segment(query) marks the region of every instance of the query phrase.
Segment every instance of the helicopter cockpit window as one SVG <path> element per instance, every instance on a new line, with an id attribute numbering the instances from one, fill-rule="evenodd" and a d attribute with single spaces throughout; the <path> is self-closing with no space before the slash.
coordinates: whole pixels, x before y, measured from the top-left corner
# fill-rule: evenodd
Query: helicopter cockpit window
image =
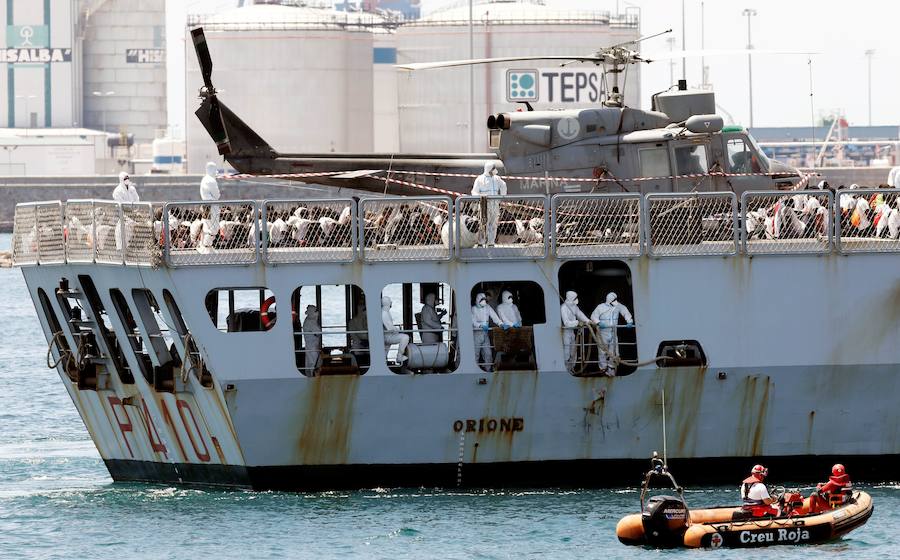
<path id="1" fill-rule="evenodd" d="M 676 165 L 676 172 L 678 175 L 699 174 L 707 173 L 708 168 L 707 151 L 705 145 L 690 145 L 688 146 L 681 146 L 674 149 Z"/>
<path id="2" fill-rule="evenodd" d="M 665 177 L 670 175 L 669 155 L 667 149 L 662 146 L 648 148 L 643 148 L 639 150 L 641 173 L 641 177 Z"/>
<path id="3" fill-rule="evenodd" d="M 727 145 L 728 158 L 732 173 L 759 173 L 763 171 L 756 151 L 749 147 L 743 138 L 734 138 L 728 140 Z"/>

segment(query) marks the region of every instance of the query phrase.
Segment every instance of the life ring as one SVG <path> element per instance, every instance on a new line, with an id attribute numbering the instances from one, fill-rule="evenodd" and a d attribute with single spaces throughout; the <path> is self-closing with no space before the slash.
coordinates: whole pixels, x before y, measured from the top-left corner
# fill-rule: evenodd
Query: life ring
<path id="1" fill-rule="evenodd" d="M 263 303 L 260 309 L 260 319 L 264 330 L 270 330 L 275 324 L 277 320 L 277 311 L 273 312 L 273 316 L 269 316 L 269 309 L 275 302 L 275 296 L 269 296 Z M 295 323 L 298 317 L 296 310 L 292 308 L 292 318 Z"/>
<path id="2" fill-rule="evenodd" d="M 274 326 L 278 316 L 269 316 L 269 309 L 275 302 L 275 296 L 269 296 L 263 303 L 260 309 L 260 319 L 264 330 L 270 330 Z"/>

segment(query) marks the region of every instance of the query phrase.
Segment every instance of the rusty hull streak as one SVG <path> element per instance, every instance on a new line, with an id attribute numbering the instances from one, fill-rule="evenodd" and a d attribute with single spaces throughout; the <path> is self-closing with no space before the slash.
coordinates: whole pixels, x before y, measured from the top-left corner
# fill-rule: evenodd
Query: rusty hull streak
<path id="1" fill-rule="evenodd" d="M 740 409 L 738 414 L 736 435 L 737 453 L 752 457 L 761 456 L 767 418 L 768 404 L 770 396 L 771 378 L 768 376 L 758 375 L 747 376 L 736 392 L 736 398 L 740 400 Z"/>
<path id="2" fill-rule="evenodd" d="M 539 375 L 537 371 L 525 372 L 501 372 L 491 374 L 489 392 L 486 394 L 482 418 L 498 418 L 523 417 L 525 422 L 524 430 L 531 430 L 527 437 L 524 433 L 518 437 L 521 445 L 527 442 L 528 447 L 516 460 L 527 460 L 530 456 L 530 442 L 534 434 L 535 422 L 534 407 Z M 499 429 L 493 432 L 473 432 L 474 440 L 471 462 L 475 463 L 478 458 L 479 450 L 483 460 L 488 462 L 513 460 L 513 444 L 516 439 L 516 431 L 501 431 Z"/>
<path id="3" fill-rule="evenodd" d="M 307 386 L 298 408 L 301 414 L 299 438 L 297 442 L 297 457 L 300 464 L 309 465 L 332 464 L 347 464 L 350 452 L 350 438 L 352 434 L 353 417 L 359 385 L 360 376 L 321 376 L 311 378 L 306 381 Z"/>
<path id="4" fill-rule="evenodd" d="M 693 368 L 681 368 L 665 374 L 666 395 L 670 396 L 667 403 L 668 422 L 676 433 L 675 451 L 682 457 L 691 457 L 695 456 L 698 427 L 697 417 L 702 401 L 707 370 L 705 366 Z"/>

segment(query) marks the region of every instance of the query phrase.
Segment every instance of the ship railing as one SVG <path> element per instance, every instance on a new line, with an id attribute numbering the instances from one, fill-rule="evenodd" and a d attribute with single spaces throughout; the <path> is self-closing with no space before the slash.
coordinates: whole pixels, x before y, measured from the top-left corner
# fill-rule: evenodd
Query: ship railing
<path id="1" fill-rule="evenodd" d="M 440 329 L 423 329 L 417 328 L 403 329 L 401 325 L 393 325 L 398 329 L 397 332 L 401 334 L 405 334 L 409 336 L 409 344 L 427 344 L 415 339 L 415 334 L 430 333 L 438 334 L 441 338 L 436 344 L 447 344 L 449 340 L 457 332 L 456 328 L 447 327 Z M 398 352 L 399 348 L 397 342 L 389 344 L 385 342 L 386 357 L 388 362 L 393 363 L 397 363 L 399 356 Z M 444 333 L 447 333 L 446 338 Z"/>
<path id="2" fill-rule="evenodd" d="M 62 203 L 58 201 L 48 201 L 19 204 L 15 208 L 14 227 L 12 246 L 13 262 L 19 265 L 52 264 L 57 264 L 65 262 L 64 234 L 62 218 Z"/>
<path id="3" fill-rule="evenodd" d="M 734 255 L 738 253 L 737 198 L 732 192 L 705 192 L 701 193 L 656 193 L 647 195 L 644 200 L 644 209 L 646 233 L 645 240 L 648 255 L 655 257 L 691 256 L 698 255 Z"/>
<path id="4" fill-rule="evenodd" d="M 594 370 L 601 376 L 607 368 L 614 369 L 613 359 L 609 355 L 609 349 L 606 343 L 599 339 L 595 339 L 590 330 L 595 329 L 599 336 L 599 329 L 592 327 L 575 327 L 576 338 L 574 343 L 575 351 L 575 361 L 566 365 L 573 374 L 584 374 Z M 616 331 L 616 342 L 615 355 L 620 357 L 624 354 L 636 355 L 637 342 L 621 340 L 622 333 L 630 331 L 635 327 L 628 325 L 620 324 L 614 327 Z M 570 329 L 562 327 L 563 332 Z"/>
<path id="5" fill-rule="evenodd" d="M 863 253 L 900 252 L 900 189 L 853 189 L 839 191 L 838 201 L 835 205 L 834 219 L 837 226 L 836 241 L 838 249 L 842 254 Z"/>
<path id="6" fill-rule="evenodd" d="M 823 254 L 831 252 L 834 232 L 832 207 L 834 198 L 830 191 L 814 190 L 797 191 L 749 191 L 742 194 L 740 215 L 742 252 L 748 255 L 799 254 Z"/>
<path id="7" fill-rule="evenodd" d="M 246 265 L 258 262 L 260 250 L 260 231 L 265 223 L 255 201 L 247 200 L 207 202 L 209 201 L 166 203 L 163 212 L 163 223 L 166 263 L 173 267 L 193 265 Z"/>
<path id="8" fill-rule="evenodd" d="M 453 205 L 450 197 L 440 196 L 423 197 L 404 197 L 364 198 L 359 201 L 359 227 L 360 251 L 365 262 L 392 262 L 430 260 L 448 260 L 452 257 L 453 243 L 451 232 Z"/>
<path id="9" fill-rule="evenodd" d="M 88 262 L 108 264 L 150 265 L 154 246 L 152 207 L 150 203 L 121 203 L 105 200 L 69 200 L 65 205 L 66 249 L 68 262 Z"/>
<path id="10" fill-rule="evenodd" d="M 357 203 L 352 199 L 306 199 L 302 200 L 267 200 L 262 203 L 264 228 L 262 228 L 262 257 L 268 263 L 339 262 L 352 262 L 356 256 L 357 236 Z"/>
<path id="11" fill-rule="evenodd" d="M 454 239 L 458 257 L 462 260 L 542 259 L 547 255 L 546 228 L 549 216 L 547 196 L 539 195 L 517 196 L 462 196 L 457 198 L 455 206 Z"/>
<path id="12" fill-rule="evenodd" d="M 556 258 L 563 259 L 594 257 L 640 257 L 643 252 L 643 227 L 642 196 L 638 193 L 626 194 L 561 194 L 553 197 L 550 228 L 553 254 Z"/>

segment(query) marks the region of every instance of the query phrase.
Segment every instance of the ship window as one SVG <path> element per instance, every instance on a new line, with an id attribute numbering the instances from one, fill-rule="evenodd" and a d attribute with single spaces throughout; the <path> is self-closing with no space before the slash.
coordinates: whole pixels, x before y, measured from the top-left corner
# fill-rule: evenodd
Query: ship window
<path id="1" fill-rule="evenodd" d="M 132 297 L 138 314 L 138 318 L 148 342 L 148 347 L 156 358 L 153 377 L 155 390 L 173 392 L 175 388 L 175 371 L 181 368 L 182 362 L 172 339 L 169 334 L 170 330 L 165 320 L 162 316 L 160 306 L 151 291 L 144 289 L 132 289 Z"/>
<path id="2" fill-rule="evenodd" d="M 269 330 L 275 326 L 276 310 L 274 293 L 263 287 L 251 287 L 249 288 L 221 288 L 212 290 L 206 295 L 205 303 L 210 319 L 220 332 L 245 332 Z"/>
<path id="3" fill-rule="evenodd" d="M 678 367 L 707 366 L 707 361 L 706 356 L 699 342 L 695 340 L 671 340 L 661 342 L 659 346 L 656 354 L 659 358 L 656 363 L 660 367 Z"/>
<path id="4" fill-rule="evenodd" d="M 644 148 L 639 149 L 639 157 L 642 177 L 668 177 L 670 174 L 669 155 L 667 150 L 664 146 L 660 145 L 656 147 Z"/>
<path id="5" fill-rule="evenodd" d="M 506 282 L 481 282 L 475 285 L 471 292 L 472 318 L 472 329 L 475 345 L 475 360 L 483 371 L 532 371 L 537 369 L 533 327 L 546 322 L 543 290 L 537 283 L 529 281 L 510 281 Z M 480 305 L 483 296 L 484 307 Z"/>
<path id="6" fill-rule="evenodd" d="M 708 168 L 707 151 L 705 145 L 687 145 L 674 148 L 676 167 L 676 171 L 678 175 L 696 174 L 703 174 L 707 172 Z"/>
<path id="7" fill-rule="evenodd" d="M 763 172 L 757 156 L 755 152 L 749 148 L 743 138 L 732 138 L 727 141 L 727 151 L 730 168 L 733 173 L 756 173 Z"/>
<path id="8" fill-rule="evenodd" d="M 637 359 L 636 328 L 627 325 L 626 309 L 636 324 L 640 318 L 634 306 L 631 272 L 629 268 L 623 261 L 592 261 L 568 261 L 560 267 L 558 278 L 561 297 L 565 297 L 567 292 L 572 291 L 578 295 L 578 308 L 586 319 L 597 319 L 589 326 L 561 327 L 563 353 L 567 369 L 575 376 L 627 375 L 635 371 L 633 364 Z M 615 293 L 618 304 L 614 312 L 604 305 L 610 293 Z"/>
<path id="9" fill-rule="evenodd" d="M 126 360 L 111 322 L 94 284 L 91 278 L 86 275 L 79 275 L 78 279 L 96 322 L 97 331 L 107 347 L 114 370 L 123 384 L 134 384 L 133 372 L 127 366 Z"/>
<path id="10" fill-rule="evenodd" d="M 54 360 L 61 359 L 70 352 L 70 348 L 59 321 L 48 297 L 42 287 L 37 289 L 38 296 L 42 310 L 52 332 L 52 336 L 56 337 L 56 342 L 54 346 L 56 349 Z M 63 359 L 62 365 L 68 376 L 71 381 L 77 381 L 77 373 L 73 368 L 74 361 Z"/>
<path id="11" fill-rule="evenodd" d="M 397 373 L 450 373 L 458 367 L 458 343 L 455 307 L 455 295 L 448 283 L 398 283 L 385 286 L 382 292 L 381 313 L 387 362 L 391 370 Z M 384 320 L 386 298 L 390 299 L 390 332 Z"/>
<path id="12" fill-rule="evenodd" d="M 146 347 L 144 338 L 141 334 L 139 330 L 133 314 L 124 296 L 120 290 L 115 288 L 110 290 L 110 296 L 112 300 L 120 321 L 124 325 L 129 343 L 136 357 L 138 366 L 145 380 L 149 383 L 153 383 L 153 364 Z"/>
<path id="13" fill-rule="evenodd" d="M 365 300 L 363 292 L 357 285 L 312 285 L 299 287 L 292 293 L 291 308 L 296 367 L 304 376 L 334 375 L 361 375 L 367 371 L 370 363 Z"/>
<path id="14" fill-rule="evenodd" d="M 206 365 L 206 361 L 203 360 L 199 348 L 193 338 L 186 337 L 189 331 L 183 317 L 177 304 L 170 292 L 164 288 L 163 293 L 163 298 L 169 311 L 169 315 L 174 322 L 173 327 L 177 335 L 181 340 L 186 364 L 193 364 L 190 369 L 192 373 L 198 377 L 202 386 L 207 387 L 212 387 L 213 383 L 212 376 Z"/>

